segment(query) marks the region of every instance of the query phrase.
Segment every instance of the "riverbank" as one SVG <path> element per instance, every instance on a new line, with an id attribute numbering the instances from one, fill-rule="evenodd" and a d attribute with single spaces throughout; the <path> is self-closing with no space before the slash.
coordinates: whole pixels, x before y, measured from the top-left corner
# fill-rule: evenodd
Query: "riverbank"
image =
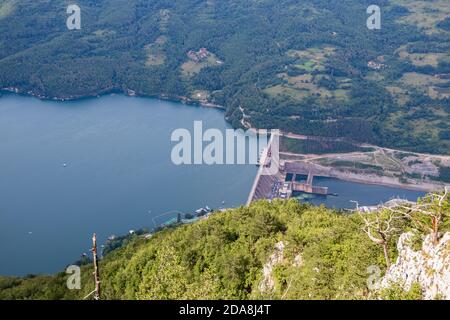
<path id="1" fill-rule="evenodd" d="M 6 87 L 0 89 L 0 98 L 2 93 L 11 93 L 25 96 L 29 96 L 34 97 L 40 100 L 47 101 L 57 101 L 61 102 L 68 101 L 76 101 L 85 99 L 98 98 L 108 95 L 113 94 L 122 94 L 126 96 L 132 97 L 149 98 L 154 98 L 166 101 L 184 103 L 182 104 L 201 106 L 207 108 L 211 108 L 223 110 L 226 110 L 226 107 L 221 105 L 216 104 L 203 100 L 197 100 L 189 98 L 185 96 L 177 96 L 164 94 L 154 95 L 147 95 L 135 92 L 134 90 L 129 89 L 123 90 L 115 88 L 110 88 L 102 90 L 98 92 L 86 95 L 58 97 L 56 96 L 53 97 L 40 95 L 31 91 L 24 91 L 19 88 L 15 87 Z"/>

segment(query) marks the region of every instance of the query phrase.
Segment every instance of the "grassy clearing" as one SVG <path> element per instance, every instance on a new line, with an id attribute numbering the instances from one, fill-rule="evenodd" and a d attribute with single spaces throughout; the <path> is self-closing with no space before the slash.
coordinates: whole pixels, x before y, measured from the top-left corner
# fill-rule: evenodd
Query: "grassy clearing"
<path id="1" fill-rule="evenodd" d="M 196 100 L 201 101 L 205 101 L 209 98 L 210 94 L 208 91 L 204 90 L 196 90 L 191 94 L 190 98 Z"/>
<path id="2" fill-rule="evenodd" d="M 297 90 L 283 85 L 278 85 L 270 87 L 269 87 L 263 90 L 270 95 L 275 97 L 281 95 L 286 95 L 294 99 L 295 100 L 300 100 L 309 96 L 310 95 L 308 91 Z"/>
<path id="3" fill-rule="evenodd" d="M 12 0 L 7 0 L 5 1 L 0 1 L 0 20 L 5 18 L 12 14 L 13 13 L 15 9 L 16 1 Z"/>
<path id="4" fill-rule="evenodd" d="M 148 66 L 155 66 L 162 65 L 165 63 L 166 57 L 163 50 L 164 46 L 165 45 L 167 41 L 167 37 L 163 36 L 161 36 L 156 39 L 154 43 L 148 45 L 144 48 L 146 51 L 147 55 L 147 59 L 145 65 Z"/>
<path id="5" fill-rule="evenodd" d="M 329 75 L 320 73 L 325 70 L 328 59 L 334 54 L 336 49 L 331 47 L 316 48 L 318 47 L 305 50 L 288 50 L 287 55 L 296 59 L 291 66 L 302 71 L 300 75 L 290 75 L 290 73 L 281 73 L 276 75 L 284 81 L 280 84 L 265 89 L 265 92 L 273 96 L 286 95 L 296 100 L 301 100 L 310 96 L 314 96 L 325 99 L 329 98 L 346 99 L 348 96 L 348 92 L 353 82 L 348 78 L 338 77 L 331 79 Z M 326 84 L 332 81 L 337 84 L 335 88 Z"/>
<path id="6" fill-rule="evenodd" d="M 339 99 L 346 99 L 351 85 L 351 79 L 345 78 L 336 78 L 339 87 L 334 90 L 330 90 L 319 85 L 320 79 L 326 76 L 322 75 L 315 75 L 307 74 L 296 76 L 290 76 L 283 72 L 282 74 L 277 75 L 284 80 L 282 84 L 270 87 L 265 89 L 265 92 L 273 96 L 282 95 L 287 95 L 294 99 L 299 100 L 314 95 L 321 98 L 329 98 L 333 97 Z"/>
<path id="7" fill-rule="evenodd" d="M 307 95 L 318 94 L 322 97 L 329 97 L 334 96 L 332 92 L 324 88 L 320 87 L 316 84 L 318 79 L 317 77 L 308 74 L 294 77 L 290 77 L 284 74 L 283 77 L 287 82 L 288 86 L 292 88 L 292 89 L 296 89 L 307 93 Z"/>
<path id="8" fill-rule="evenodd" d="M 430 0 L 426 1 L 404 0 L 398 0 L 396 1 L 391 1 L 397 4 L 406 7 L 411 13 L 407 16 L 399 20 L 400 23 L 404 23 L 414 25 L 424 30 L 425 33 L 430 34 L 444 32 L 446 32 L 436 27 L 436 25 L 438 22 L 443 20 L 450 15 L 450 8 L 448 0 Z"/>
<path id="9" fill-rule="evenodd" d="M 430 66 L 437 67 L 440 61 L 450 61 L 450 54 L 446 53 L 409 53 L 406 45 L 399 48 L 396 52 L 402 60 L 408 60 L 414 65 L 419 67 L 426 66 Z"/>
<path id="10" fill-rule="evenodd" d="M 288 56 L 293 57 L 299 59 L 294 66 L 297 68 L 302 69 L 308 72 L 319 71 L 323 71 L 325 68 L 325 64 L 327 60 L 330 56 L 334 54 L 336 48 L 330 47 L 326 47 L 322 48 L 310 48 L 306 50 L 289 50 L 287 53 Z"/>
<path id="11" fill-rule="evenodd" d="M 423 92 L 433 99 L 441 99 L 450 97 L 450 89 L 441 87 L 441 85 L 445 85 L 449 80 L 440 79 L 436 77 L 429 75 L 422 74 L 414 72 L 410 72 L 404 74 L 400 81 L 404 86 L 408 86 L 413 87 Z"/>
<path id="12" fill-rule="evenodd" d="M 440 135 L 445 128 L 443 129 L 443 123 L 441 119 L 448 119 L 448 114 L 442 109 L 428 108 L 429 116 L 425 119 L 415 114 L 419 110 L 415 109 L 412 109 L 407 112 L 398 112 L 391 114 L 385 122 L 385 128 L 389 131 L 398 133 L 399 137 L 406 133 L 418 140 L 423 139 L 427 139 L 431 144 L 436 145 L 436 148 L 446 148 L 450 147 L 450 140 L 441 140 Z"/>
<path id="13" fill-rule="evenodd" d="M 209 52 L 209 55 L 205 60 L 197 62 L 190 60 L 184 63 L 183 63 L 181 67 L 183 76 L 187 77 L 191 77 L 199 73 L 203 68 L 220 66 L 222 63 L 214 54 Z"/>
<path id="14" fill-rule="evenodd" d="M 396 102 L 401 105 L 405 105 L 409 100 L 408 93 L 407 95 L 407 90 L 398 86 L 387 86 L 386 88 L 390 93 Z"/>

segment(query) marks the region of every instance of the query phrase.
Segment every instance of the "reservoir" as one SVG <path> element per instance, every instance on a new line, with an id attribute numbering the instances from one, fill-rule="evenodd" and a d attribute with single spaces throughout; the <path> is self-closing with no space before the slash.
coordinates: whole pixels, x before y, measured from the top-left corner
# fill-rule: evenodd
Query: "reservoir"
<path id="1" fill-rule="evenodd" d="M 151 99 L 110 95 L 99 98 L 65 102 L 43 101 L 30 97 L 8 94 L 0 97 L 0 275 L 19 275 L 56 272 L 80 258 L 83 253 L 89 254 L 92 233 L 96 232 L 101 244 L 112 234 L 126 234 L 129 230 L 154 226 L 156 217 L 168 211 L 192 212 L 201 207 L 234 207 L 245 203 L 257 171 L 255 165 L 174 165 L 171 160 L 171 133 L 178 128 L 192 129 L 194 121 L 202 121 L 204 128 L 216 128 L 223 131 L 231 127 L 225 122 L 223 112 L 216 109 L 188 106 L 178 103 Z M 375 204 L 395 196 L 400 196 L 415 200 L 420 193 L 387 187 L 371 186 L 334 180 L 332 190 L 364 205 Z M 348 198 L 329 197 L 312 201 L 338 207 L 348 205 Z"/>
<path id="2" fill-rule="evenodd" d="M 311 203 L 315 205 L 319 205 L 323 204 L 329 208 L 346 209 L 354 209 L 356 205 L 353 201 L 357 201 L 362 206 L 376 206 L 393 198 L 400 198 L 415 201 L 426 193 L 423 192 L 403 189 L 395 187 L 390 187 L 378 185 L 363 184 L 354 182 L 340 180 L 335 178 L 321 177 L 314 177 L 314 185 L 328 187 L 328 193 L 337 194 L 337 196 L 312 195 L 299 192 L 294 196 L 301 201 Z"/>

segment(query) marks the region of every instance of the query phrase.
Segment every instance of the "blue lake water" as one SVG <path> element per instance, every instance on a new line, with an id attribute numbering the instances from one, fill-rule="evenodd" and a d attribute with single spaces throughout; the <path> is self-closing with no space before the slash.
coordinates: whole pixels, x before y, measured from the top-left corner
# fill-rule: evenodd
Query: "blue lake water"
<path id="1" fill-rule="evenodd" d="M 339 180 L 339 179 L 323 177 L 314 177 L 314 185 L 328 187 L 328 192 L 332 194 L 337 194 L 337 196 L 330 196 L 312 195 L 300 193 L 298 195 L 298 200 L 318 205 L 323 204 L 328 207 L 342 209 L 354 209 L 356 204 L 351 201 L 358 201 L 360 205 L 369 206 L 376 206 L 383 202 L 389 201 L 393 198 L 399 198 L 414 201 L 425 194 L 424 192 L 408 190 L 399 188 L 376 185 L 364 184 Z"/>
<path id="2" fill-rule="evenodd" d="M 153 99 L 112 96 L 68 102 L 51 102 L 10 94 L 0 97 L 0 275 L 22 275 L 30 273 L 50 273 L 62 270 L 66 265 L 78 259 L 82 253 L 89 251 L 92 233 L 96 232 L 101 244 L 110 234 L 123 234 L 142 227 L 154 227 L 154 217 L 171 210 L 190 212 L 206 205 L 213 208 L 238 206 L 245 203 L 257 170 L 253 165 L 209 166 L 205 165 L 175 166 L 170 157 L 174 143 L 170 141 L 172 130 L 179 128 L 192 129 L 194 120 L 202 120 L 204 128 L 217 128 L 223 131 L 229 127 L 221 111 Z M 384 187 L 370 186 L 334 180 L 326 182 L 332 192 L 340 193 L 340 197 L 330 197 L 313 201 L 339 207 L 351 198 L 363 204 L 375 204 L 396 195 L 404 195 L 414 199 L 419 193 Z"/>
<path id="3" fill-rule="evenodd" d="M 101 244 L 110 234 L 123 234 L 142 227 L 154 227 L 154 217 L 170 210 L 191 211 L 207 205 L 213 208 L 238 206 L 246 201 L 257 168 L 251 165 L 211 166 L 203 165 L 175 166 L 171 160 L 171 151 L 175 143 L 170 140 L 172 130 L 179 128 L 192 129 L 194 120 L 203 120 L 203 126 L 225 130 L 228 126 L 221 111 L 150 99 L 109 96 L 72 102 L 45 102 L 29 97 L 6 95 L 0 101 L 0 274 L 48 273 L 60 270 L 89 250 L 92 233 L 96 231 Z"/>

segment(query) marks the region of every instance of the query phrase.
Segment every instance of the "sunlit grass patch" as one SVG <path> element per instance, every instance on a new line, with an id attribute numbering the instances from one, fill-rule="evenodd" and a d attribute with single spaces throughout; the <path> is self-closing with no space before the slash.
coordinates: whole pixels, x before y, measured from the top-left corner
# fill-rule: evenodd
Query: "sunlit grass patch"
<path id="1" fill-rule="evenodd" d="M 210 52 L 208 52 L 208 57 L 205 59 L 201 61 L 197 61 L 189 60 L 187 62 L 183 63 L 181 67 L 182 73 L 184 76 L 189 77 L 193 76 L 199 73 L 203 68 L 210 67 L 214 67 L 222 65 L 224 63 L 220 60 L 219 60 L 217 56 Z"/>
<path id="2" fill-rule="evenodd" d="M 145 48 L 147 55 L 147 59 L 145 65 L 148 66 L 155 66 L 162 65 L 164 64 L 166 60 L 166 56 L 163 51 L 163 48 L 167 41 L 167 37 L 163 36 L 159 36 L 155 41 L 155 42 L 145 46 Z"/>
<path id="3" fill-rule="evenodd" d="M 404 74 L 400 81 L 403 85 L 413 87 L 418 90 L 425 93 L 430 97 L 434 99 L 440 99 L 450 97 L 450 91 L 446 86 L 449 80 L 441 79 L 437 77 L 430 75 L 423 74 L 415 72 L 409 72 Z"/>
<path id="4" fill-rule="evenodd" d="M 437 67 L 441 61 L 450 61 L 450 53 L 441 52 L 435 53 L 436 52 L 430 53 L 408 53 L 408 46 L 405 45 L 399 48 L 396 52 L 401 59 L 408 60 L 414 65 L 418 67 L 426 66 L 430 66 Z"/>
<path id="5" fill-rule="evenodd" d="M 394 3 L 406 7 L 411 13 L 405 17 L 401 18 L 398 22 L 414 25 L 424 30 L 424 33 L 431 34 L 444 31 L 440 29 L 435 25 L 450 15 L 450 8 L 448 0 L 429 0 L 425 1 L 409 0 L 399 0 Z"/>
<path id="6" fill-rule="evenodd" d="M 289 50 L 287 53 L 288 56 L 293 57 L 298 59 L 294 66 L 299 69 L 303 69 L 307 72 L 318 71 L 323 71 L 325 68 L 325 64 L 327 60 L 330 56 L 334 54 L 335 50 L 333 47 L 325 47 L 323 48 L 310 48 L 306 50 Z"/>
<path id="7" fill-rule="evenodd" d="M 3 0 L 1 1 L 0 2 L 0 20 L 5 18 L 12 14 L 14 12 L 16 5 L 16 1 L 14 0 Z"/>
<path id="8" fill-rule="evenodd" d="M 286 73 L 282 73 L 277 76 L 284 81 L 280 84 L 274 85 L 266 88 L 264 91 L 270 95 L 276 97 L 281 95 L 285 95 L 297 100 L 301 100 L 307 97 L 312 96 L 323 99 L 331 98 L 342 99 L 347 99 L 349 90 L 350 90 L 352 84 L 351 79 L 342 77 L 335 77 L 333 81 L 336 81 L 336 88 L 332 89 L 321 85 L 321 80 L 326 79 L 331 79 L 330 76 L 323 74 L 317 74 L 313 75 L 308 73 L 296 76 L 290 76 Z"/>

